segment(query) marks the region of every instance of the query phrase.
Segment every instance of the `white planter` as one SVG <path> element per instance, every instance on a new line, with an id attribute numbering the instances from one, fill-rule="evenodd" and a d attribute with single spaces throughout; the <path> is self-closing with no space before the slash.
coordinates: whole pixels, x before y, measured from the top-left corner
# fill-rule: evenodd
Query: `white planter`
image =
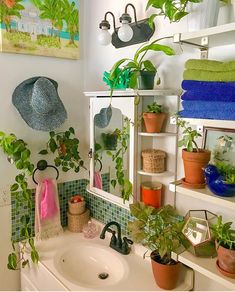
<path id="1" fill-rule="evenodd" d="M 215 26 L 217 25 L 218 16 L 219 12 L 219 0 L 204 0 L 200 3 L 189 3 L 188 7 L 187 11 L 188 10 L 189 14 L 187 18 L 188 20 L 188 31 L 193 31 L 202 29 Z"/>

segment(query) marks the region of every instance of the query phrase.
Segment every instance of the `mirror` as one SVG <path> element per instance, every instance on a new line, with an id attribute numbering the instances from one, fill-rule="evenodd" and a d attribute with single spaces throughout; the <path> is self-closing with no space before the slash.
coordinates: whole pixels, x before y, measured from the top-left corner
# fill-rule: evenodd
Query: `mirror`
<path id="1" fill-rule="evenodd" d="M 90 187 L 92 191 L 99 195 L 122 205 L 128 204 L 133 201 L 132 197 L 133 193 L 133 147 L 129 146 L 133 143 L 133 128 L 130 109 L 128 109 L 128 103 L 126 106 L 117 98 L 112 103 L 112 107 L 107 101 L 107 99 L 110 103 L 110 99 L 103 98 L 99 99 L 96 98 L 91 101 L 91 107 L 93 111 L 91 118 L 92 125 L 92 133 L 91 137 L 93 158 L 92 160 L 91 167 L 93 179 L 91 177 Z M 125 98 L 127 101 L 129 98 Z"/>

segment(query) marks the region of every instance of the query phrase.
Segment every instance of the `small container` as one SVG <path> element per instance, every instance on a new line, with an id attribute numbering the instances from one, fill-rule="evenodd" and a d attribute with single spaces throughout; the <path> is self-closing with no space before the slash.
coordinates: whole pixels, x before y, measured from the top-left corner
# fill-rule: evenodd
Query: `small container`
<path id="1" fill-rule="evenodd" d="M 159 208 L 161 207 L 162 195 L 162 184 L 157 182 L 154 183 L 148 182 L 141 184 L 141 194 L 143 203 L 147 205 L 151 206 L 155 208 Z"/>
<path id="2" fill-rule="evenodd" d="M 71 197 L 68 203 L 68 210 L 70 214 L 78 215 L 84 213 L 85 209 L 85 201 L 83 197 L 79 195 L 76 195 Z"/>
<path id="3" fill-rule="evenodd" d="M 155 173 L 160 173 L 165 171 L 165 164 L 166 152 L 156 149 L 147 149 L 142 151 L 143 165 L 143 170 L 144 172 Z"/>
<path id="4" fill-rule="evenodd" d="M 82 232 L 83 232 L 84 237 L 87 238 L 91 239 L 96 237 L 100 232 L 100 230 L 99 226 L 94 223 L 90 220 L 89 220 L 87 224 L 83 226 Z"/>
<path id="5" fill-rule="evenodd" d="M 80 214 L 70 214 L 69 212 L 67 213 L 68 219 L 68 230 L 72 232 L 82 232 L 82 229 L 85 224 L 89 221 L 90 217 L 90 211 L 88 208 L 84 213 Z"/>

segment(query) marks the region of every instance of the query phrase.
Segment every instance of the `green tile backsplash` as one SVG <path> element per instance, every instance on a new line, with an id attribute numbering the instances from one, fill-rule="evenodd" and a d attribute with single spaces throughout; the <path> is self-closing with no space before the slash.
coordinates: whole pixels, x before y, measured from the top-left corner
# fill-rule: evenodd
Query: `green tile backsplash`
<path id="1" fill-rule="evenodd" d="M 103 199 L 96 196 L 86 191 L 86 188 L 89 182 L 87 179 L 81 179 L 77 180 L 58 184 L 58 188 L 60 204 L 61 220 L 63 227 L 67 226 L 67 215 L 68 201 L 71 196 L 77 194 L 83 195 L 86 201 L 87 206 L 91 211 L 91 216 L 96 219 L 103 223 L 106 223 L 113 220 L 119 222 L 121 225 L 123 234 L 127 233 L 127 222 L 132 218 L 129 211 Z M 23 214 L 28 211 L 28 206 L 22 206 L 16 210 L 16 201 L 14 197 L 12 197 L 12 239 L 18 242 L 21 238 L 19 230 L 20 223 L 20 219 Z M 102 176 L 103 184 L 103 189 L 108 191 L 109 185 L 109 176 L 107 175 Z M 34 225 L 34 213 L 35 209 L 33 205 L 31 212 L 31 217 L 32 229 Z"/>

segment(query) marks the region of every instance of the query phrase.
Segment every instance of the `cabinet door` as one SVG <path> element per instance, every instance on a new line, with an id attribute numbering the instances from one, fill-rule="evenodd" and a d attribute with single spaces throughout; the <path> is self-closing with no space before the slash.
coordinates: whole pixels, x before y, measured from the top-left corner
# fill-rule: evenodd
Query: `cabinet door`
<path id="1" fill-rule="evenodd" d="M 100 196 L 118 204 L 123 206 L 127 206 L 134 200 L 131 195 L 129 199 L 123 200 L 130 192 L 130 188 L 133 188 L 134 182 L 134 136 L 135 130 L 133 125 L 135 112 L 134 97 L 116 97 L 112 99 L 112 105 L 110 105 L 110 98 L 90 98 L 90 146 L 92 153 L 92 157 L 90 165 L 90 190 Z"/>

